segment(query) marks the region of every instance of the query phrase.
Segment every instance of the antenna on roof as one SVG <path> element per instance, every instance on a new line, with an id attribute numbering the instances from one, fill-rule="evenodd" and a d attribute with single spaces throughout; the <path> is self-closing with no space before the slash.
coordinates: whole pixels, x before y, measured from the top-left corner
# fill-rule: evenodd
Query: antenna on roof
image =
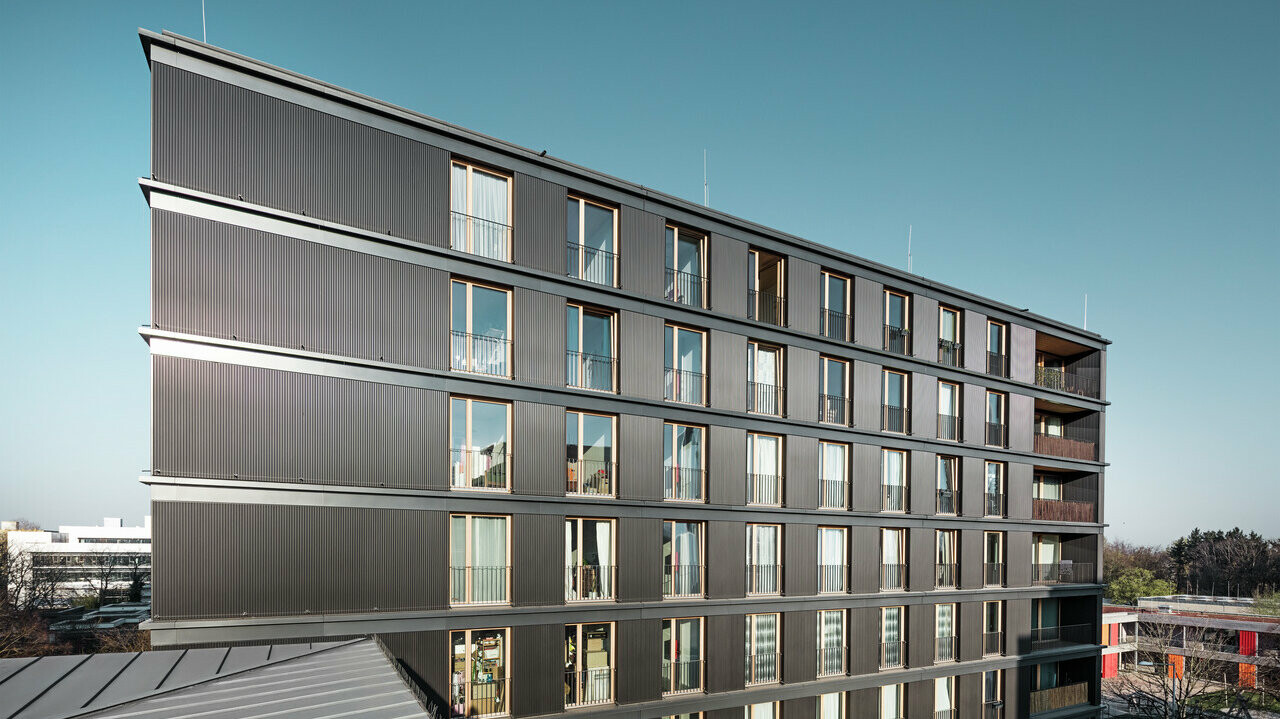
<path id="1" fill-rule="evenodd" d="M 1087 330 L 1088 310 L 1088 296 L 1086 292 L 1084 298 L 1084 320 L 1082 329 Z"/>
<path id="2" fill-rule="evenodd" d="M 703 153 L 704 167 L 704 207 L 709 205 L 709 193 L 707 169 L 707 151 L 704 147 Z"/>
<path id="3" fill-rule="evenodd" d="M 909 224 L 908 246 L 907 251 L 907 271 L 912 272 L 912 225 Z"/>
<path id="4" fill-rule="evenodd" d="M 202 24 L 202 42 L 207 43 L 207 31 L 205 15 L 205 0 L 201 0 Z"/>

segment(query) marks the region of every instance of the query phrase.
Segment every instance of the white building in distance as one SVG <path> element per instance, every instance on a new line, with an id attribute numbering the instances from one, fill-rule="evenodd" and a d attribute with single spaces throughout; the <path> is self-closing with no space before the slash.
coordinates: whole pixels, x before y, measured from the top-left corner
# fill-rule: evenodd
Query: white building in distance
<path id="1" fill-rule="evenodd" d="M 26 592 L 40 596 L 38 604 L 62 604 L 79 597 L 103 597 L 110 601 L 128 600 L 131 588 L 149 585 L 151 569 L 151 516 L 145 516 L 143 526 L 124 526 L 121 518 L 104 518 L 101 526 L 59 526 L 57 530 L 18 530 L 16 522 L 0 522 L 0 532 L 5 532 L 10 558 L 10 591 L 19 601 Z"/>

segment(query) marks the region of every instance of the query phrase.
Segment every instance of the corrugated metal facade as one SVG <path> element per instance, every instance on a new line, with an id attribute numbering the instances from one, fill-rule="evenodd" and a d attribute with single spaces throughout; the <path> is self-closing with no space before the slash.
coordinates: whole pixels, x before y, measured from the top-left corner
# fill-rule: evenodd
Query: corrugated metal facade
<path id="1" fill-rule="evenodd" d="M 788 683 L 796 683 L 814 680 L 816 676 L 817 642 L 817 627 L 816 612 L 811 610 L 785 612 L 782 619 L 783 633 L 783 682 Z"/>
<path id="2" fill-rule="evenodd" d="M 816 524 L 789 523 L 785 525 L 783 544 L 784 559 L 783 566 L 783 592 L 788 596 L 807 596 L 815 594 L 817 590 L 817 539 Z"/>
<path id="3" fill-rule="evenodd" d="M 564 386 L 565 382 L 566 318 L 566 305 L 563 297 L 518 287 L 512 297 L 513 309 L 512 351 L 515 377 L 519 381 L 541 385 Z"/>
<path id="4" fill-rule="evenodd" d="M 816 438 L 799 435 L 788 435 L 785 441 L 785 479 L 784 502 L 787 507 L 803 509 L 815 509 L 818 505 L 818 476 L 819 472 L 818 449 L 818 442 Z"/>
<path id="5" fill-rule="evenodd" d="M 786 350 L 786 393 L 785 404 L 788 417 L 806 422 L 814 421 L 818 416 L 818 405 L 820 389 L 818 353 L 813 350 L 792 346 Z"/>
<path id="6" fill-rule="evenodd" d="M 567 232 L 566 187 L 521 173 L 515 174 L 512 203 L 513 207 L 512 258 L 515 263 L 552 273 L 566 274 Z"/>
<path id="7" fill-rule="evenodd" d="M 565 407 L 527 402 L 515 402 L 513 408 L 513 435 L 511 447 L 511 490 L 516 493 L 544 496 L 564 496 L 567 486 L 567 467 L 565 449 Z"/>
<path id="8" fill-rule="evenodd" d="M 819 329 L 819 302 L 821 294 L 820 269 L 818 265 L 798 258 L 790 258 L 787 263 L 788 281 L 786 286 L 788 326 L 800 332 L 817 333 Z"/>
<path id="9" fill-rule="evenodd" d="M 708 366 L 714 368 L 710 373 L 710 404 L 715 408 L 738 412 L 745 411 L 746 393 L 747 341 L 745 336 L 714 330 L 710 334 L 710 361 Z M 738 367 L 744 368 L 741 373 L 731 370 Z"/>
<path id="10" fill-rule="evenodd" d="M 663 560 L 661 552 L 655 552 L 654 547 L 662 547 L 662 520 L 658 519 L 622 517 L 618 523 L 618 566 L 626 567 L 628 571 L 618 574 L 618 601 L 655 601 L 662 598 Z"/>
<path id="11" fill-rule="evenodd" d="M 745 596 L 745 573 L 743 566 L 734 561 L 708 561 L 707 570 L 708 597 L 715 599 L 738 598 Z M 712 547 L 717 558 L 725 558 L 746 557 L 746 526 L 744 522 L 721 521 L 709 521 L 707 525 L 707 539 L 708 547 Z"/>
<path id="12" fill-rule="evenodd" d="M 511 525 L 511 548 L 512 605 L 519 606 L 552 605 L 563 604 L 565 599 L 565 516 L 561 514 L 513 514 Z"/>
<path id="13" fill-rule="evenodd" d="M 620 386 L 623 394 L 654 400 L 663 399 L 663 370 L 664 324 L 660 317 L 632 312 L 622 311 L 619 320 L 619 358 Z"/>
<path id="14" fill-rule="evenodd" d="M 631 619 L 617 622 L 617 646 L 625 648 L 627 655 L 636 666 L 660 667 L 662 646 L 661 637 L 661 621 L 657 619 Z M 630 672 L 616 672 L 617 703 L 624 704 L 657 700 L 660 696 L 660 671 L 634 671 Z"/>
<path id="15" fill-rule="evenodd" d="M 711 309 L 719 314 L 735 318 L 745 318 L 748 300 L 747 285 L 747 244 L 742 241 L 714 233 L 710 238 L 710 281 Z"/>
<path id="16" fill-rule="evenodd" d="M 528 716 L 554 713 L 563 711 L 565 702 L 564 685 L 565 676 L 563 666 L 547 659 L 563 656 L 565 639 L 563 625 L 522 625 L 513 628 L 511 643 L 511 710 L 517 716 Z"/>
<path id="17" fill-rule="evenodd" d="M 661 461 L 654 461 L 655 457 L 661 458 L 663 451 L 663 422 L 658 418 L 623 414 L 619 419 L 619 435 L 623 440 L 619 449 L 619 496 L 627 499 L 648 500 L 660 500 L 663 496 L 663 467 Z"/>
<path id="18" fill-rule="evenodd" d="M 884 343 L 884 310 L 883 287 L 881 283 L 860 277 L 854 277 L 854 337 L 857 344 L 882 350 Z"/>
<path id="19" fill-rule="evenodd" d="M 620 221 L 621 236 L 619 244 L 620 286 L 627 291 L 641 294 L 648 297 L 663 297 L 665 293 L 665 279 L 664 275 L 665 261 L 665 222 L 662 217 L 627 205 L 622 205 Z"/>
<path id="20" fill-rule="evenodd" d="M 707 689 L 711 692 L 722 692 L 739 690 L 744 687 L 745 643 L 746 622 L 744 614 L 732 614 L 728 615 L 714 615 L 707 618 L 706 625 L 706 640 L 709 656 L 717 657 L 714 662 L 708 662 L 706 678 Z"/>
<path id="21" fill-rule="evenodd" d="M 710 438 L 709 471 L 708 484 L 710 488 L 709 499 L 714 504 L 740 506 L 746 504 L 746 430 L 720 426 L 713 426 L 709 430 Z"/>

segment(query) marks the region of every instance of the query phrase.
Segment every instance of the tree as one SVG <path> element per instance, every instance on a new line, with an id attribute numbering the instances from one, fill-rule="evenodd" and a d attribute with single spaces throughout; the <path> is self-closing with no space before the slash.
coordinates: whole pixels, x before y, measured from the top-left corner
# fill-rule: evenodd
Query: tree
<path id="1" fill-rule="evenodd" d="M 1211 653 L 1218 648 L 1218 636 L 1211 630 L 1195 627 L 1185 627 L 1152 619 L 1139 622 L 1137 645 L 1138 662 L 1147 671 L 1125 671 L 1110 681 L 1114 690 L 1128 700 L 1130 713 L 1149 719 L 1197 719 L 1202 716 L 1200 706 L 1208 694 L 1227 691 L 1233 694 L 1228 710 L 1244 701 L 1241 691 L 1231 679 L 1223 662 L 1210 658 Z"/>
<path id="2" fill-rule="evenodd" d="M 1147 569 L 1131 568 L 1123 571 L 1108 583 L 1105 592 L 1105 597 L 1113 603 L 1134 605 L 1139 597 L 1168 595 L 1174 593 L 1175 589 L 1173 584 L 1165 580 L 1157 578 Z"/>
<path id="3" fill-rule="evenodd" d="M 86 596 L 90 601 L 90 608 L 97 609 L 107 602 L 113 586 L 119 579 L 119 569 L 124 563 L 123 558 L 119 553 L 110 551 L 102 551 L 82 556 L 83 570 L 89 585 L 89 592 Z"/>

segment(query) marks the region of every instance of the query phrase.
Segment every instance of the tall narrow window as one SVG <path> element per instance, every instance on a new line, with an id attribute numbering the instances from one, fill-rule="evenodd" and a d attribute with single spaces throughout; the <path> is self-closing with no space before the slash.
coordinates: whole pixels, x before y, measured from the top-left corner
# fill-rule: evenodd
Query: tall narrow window
<path id="1" fill-rule="evenodd" d="M 508 516 L 454 514 L 450 516 L 450 595 L 452 604 L 502 604 L 509 602 L 509 576 L 510 578 Z"/>
<path id="2" fill-rule="evenodd" d="M 1065 638 L 1060 625 L 1059 600 L 1055 598 L 1032 599 L 1032 650 L 1055 646 L 1058 641 Z"/>
<path id="3" fill-rule="evenodd" d="M 959 659 L 956 644 L 957 630 L 956 623 L 956 604 L 948 603 L 935 605 L 935 662 L 954 661 Z"/>
<path id="4" fill-rule="evenodd" d="M 616 435 L 616 420 L 613 416 L 595 414 L 570 410 L 566 412 L 567 493 L 574 495 L 613 496 L 615 490 L 616 462 L 615 457 Z"/>
<path id="5" fill-rule="evenodd" d="M 910 311 L 908 295 L 885 289 L 884 298 L 885 306 L 884 329 L 884 349 L 895 354 L 907 355 L 911 354 L 910 331 Z"/>
<path id="6" fill-rule="evenodd" d="M 984 617 L 983 634 L 983 656 L 997 655 L 1003 652 L 1003 601 L 986 601 L 983 606 Z"/>
<path id="7" fill-rule="evenodd" d="M 960 385 L 941 381 L 938 384 L 938 396 L 939 400 L 938 413 L 938 439 L 960 442 L 961 436 L 961 392 Z"/>
<path id="8" fill-rule="evenodd" d="M 1006 397 L 1003 393 L 988 391 L 987 396 L 986 442 L 987 446 L 1002 447 L 1008 446 L 1007 441 L 1008 430 L 1006 420 Z"/>
<path id="9" fill-rule="evenodd" d="M 611 392 L 616 389 L 616 363 L 615 316 L 611 313 L 571 304 L 566 307 L 566 384 L 571 387 Z"/>
<path id="10" fill-rule="evenodd" d="M 908 383 L 908 374 L 887 370 L 883 370 L 883 398 L 882 429 L 889 432 L 904 433 L 909 432 Z"/>
<path id="11" fill-rule="evenodd" d="M 818 715 L 817 719 L 845 719 L 846 692 L 833 692 L 824 694 L 818 695 Z"/>
<path id="12" fill-rule="evenodd" d="M 937 456 L 937 497 L 936 512 L 940 515 L 954 515 L 958 514 L 959 480 L 959 458 L 941 455 Z"/>
<path id="13" fill-rule="evenodd" d="M 819 470 L 819 509 L 845 509 L 848 501 L 848 462 L 849 448 L 847 444 L 823 441 L 819 443 L 819 449 L 821 462 Z"/>
<path id="14" fill-rule="evenodd" d="M 840 425 L 848 425 L 852 418 L 851 413 L 849 373 L 849 363 L 822 356 L 819 360 L 821 385 L 820 392 L 820 421 Z"/>
<path id="15" fill-rule="evenodd" d="M 958 576 L 957 565 L 957 530 L 936 530 L 936 588 L 956 588 Z"/>
<path id="16" fill-rule="evenodd" d="M 782 577 L 781 548 L 781 526 L 774 524 L 747 524 L 746 581 L 746 595 L 774 595 L 780 593 Z"/>
<path id="17" fill-rule="evenodd" d="M 706 264 L 706 238 L 704 234 L 668 225 L 666 229 L 666 299 L 683 305 L 706 308 L 708 295 Z"/>
<path id="18" fill-rule="evenodd" d="M 617 248 L 617 213 L 616 209 L 578 197 L 570 196 L 567 201 L 566 225 L 567 233 L 566 271 L 569 276 L 595 283 L 610 286 L 615 286 L 618 259 Z"/>
<path id="19" fill-rule="evenodd" d="M 1061 562 L 1060 536 L 1056 534 L 1038 534 L 1033 535 L 1033 584 L 1048 584 L 1075 581 L 1077 572 L 1081 574 L 1079 581 L 1086 581 L 1083 569 L 1092 565 L 1085 564 L 1079 567 L 1073 562 Z"/>
<path id="20" fill-rule="evenodd" d="M 1045 413 L 1037 413 L 1034 418 L 1035 433 L 1042 436 L 1059 437 L 1064 437 L 1064 431 L 1063 418 L 1059 416 Z"/>
<path id="21" fill-rule="evenodd" d="M 881 668 L 905 667 L 905 631 L 903 625 L 905 613 L 903 606 L 885 607 L 881 609 L 881 619 L 880 632 L 882 649 L 881 654 Z"/>
<path id="22" fill-rule="evenodd" d="M 782 361 L 782 348 L 752 341 L 747 343 L 747 411 L 779 416 L 783 413 L 784 390 L 782 383 L 783 372 Z"/>
<path id="23" fill-rule="evenodd" d="M 590 623 L 565 625 L 564 653 L 565 679 L 565 706 L 570 707 L 605 704 L 613 701 L 613 654 L 613 623 Z"/>
<path id="24" fill-rule="evenodd" d="M 510 404 L 460 397 L 450 399 L 451 409 L 450 425 L 451 447 L 451 486 L 458 489 L 507 490 L 511 488 L 509 473 L 510 453 L 508 442 L 510 435 Z"/>
<path id="25" fill-rule="evenodd" d="M 455 160 L 451 167 L 451 245 L 452 249 L 498 260 L 510 260 L 511 213 L 510 180 L 508 176 Z"/>
<path id="26" fill-rule="evenodd" d="M 1007 325 L 994 321 L 988 321 L 987 351 L 987 370 L 988 374 L 1004 377 L 1008 377 L 1007 330 Z"/>
<path id="27" fill-rule="evenodd" d="M 663 620 L 662 637 L 663 645 L 662 690 L 664 694 L 672 694 L 701 691 L 703 684 L 703 633 L 702 618 L 676 618 Z"/>
<path id="28" fill-rule="evenodd" d="M 691 404 L 706 404 L 706 378 L 704 361 L 705 351 L 705 334 L 699 331 L 668 324 L 665 329 L 665 396 L 667 400 Z"/>
<path id="29" fill-rule="evenodd" d="M 744 719 L 779 719 L 780 714 L 779 709 L 779 702 L 770 702 L 753 704 L 744 706 Z"/>
<path id="30" fill-rule="evenodd" d="M 881 540 L 881 589 L 887 591 L 905 589 L 906 561 L 905 530 L 901 529 L 883 529 Z"/>
<path id="31" fill-rule="evenodd" d="M 748 432 L 747 437 L 747 505 L 781 506 L 782 501 L 782 437 Z"/>
<path id="32" fill-rule="evenodd" d="M 1005 513 L 1005 498 L 1004 463 L 987 461 L 985 467 L 984 516 L 992 517 L 1003 517 Z"/>
<path id="33" fill-rule="evenodd" d="M 906 451 L 882 449 L 882 511 L 891 512 L 905 512 L 907 507 L 907 455 Z"/>
<path id="34" fill-rule="evenodd" d="M 781 256 L 759 250 L 750 250 L 748 256 L 748 304 L 749 318 L 763 322 L 780 326 L 785 324 L 785 284 L 784 260 Z"/>
<path id="35" fill-rule="evenodd" d="M 953 719 L 956 715 L 955 690 L 955 677 L 939 677 L 935 679 L 934 698 L 935 709 L 934 714 L 934 719 Z"/>
<path id="36" fill-rule="evenodd" d="M 839 527 L 818 527 L 818 593 L 841 593 L 846 591 L 847 561 L 847 529 Z"/>
<path id="37" fill-rule="evenodd" d="M 450 631 L 451 683 L 451 702 L 453 715 L 479 718 L 509 715 L 511 711 L 510 687 L 508 687 L 510 630 L 506 628 Z"/>
<path id="38" fill-rule="evenodd" d="M 745 684 L 750 685 L 779 682 L 780 678 L 780 627 L 779 614 L 746 614 L 746 653 Z"/>
<path id="39" fill-rule="evenodd" d="M 983 672 L 983 719 L 1001 719 L 1003 704 L 1002 675 L 999 669 Z"/>
<path id="40" fill-rule="evenodd" d="M 984 532 L 984 586 L 1002 586 L 1004 582 L 1004 537 L 1002 532 Z"/>
<path id="41" fill-rule="evenodd" d="M 938 359 L 939 363 L 954 367 L 960 367 L 962 363 L 962 345 L 960 331 L 961 323 L 959 310 L 940 306 L 939 311 L 939 326 Z"/>
<path id="42" fill-rule="evenodd" d="M 852 329 L 850 307 L 850 280 L 846 277 L 823 271 L 822 276 L 822 304 L 820 316 L 820 331 L 823 336 L 838 341 L 852 341 Z"/>
<path id="43" fill-rule="evenodd" d="M 451 338 L 451 369 L 493 376 L 509 377 L 511 364 L 510 295 L 508 291 L 463 280 L 452 280 Z"/>
<path id="44" fill-rule="evenodd" d="M 704 428 L 694 426 L 667 422 L 664 426 L 664 498 L 670 500 L 695 501 L 704 501 L 705 497 Z"/>
<path id="45" fill-rule="evenodd" d="M 605 601 L 614 599 L 614 567 L 614 522 L 608 519 L 578 518 L 567 518 L 565 524 L 566 601 Z"/>
<path id="46" fill-rule="evenodd" d="M 702 522 L 672 521 L 664 521 L 663 528 L 664 595 L 668 598 L 694 598 L 703 596 L 703 526 Z"/>
<path id="47" fill-rule="evenodd" d="M 901 719 L 905 718 L 904 684 L 892 684 L 880 687 L 880 702 L 879 719 Z"/>
<path id="48" fill-rule="evenodd" d="M 819 649 L 818 662 L 818 676 L 830 676 L 846 673 L 846 633 L 845 610 L 841 609 L 832 610 L 819 610 L 818 615 L 818 645 Z"/>
<path id="49" fill-rule="evenodd" d="M 1061 477 L 1049 474 L 1038 473 L 1033 476 L 1033 491 L 1032 495 L 1033 499 L 1049 501 L 1059 501 L 1063 500 L 1063 481 Z"/>

